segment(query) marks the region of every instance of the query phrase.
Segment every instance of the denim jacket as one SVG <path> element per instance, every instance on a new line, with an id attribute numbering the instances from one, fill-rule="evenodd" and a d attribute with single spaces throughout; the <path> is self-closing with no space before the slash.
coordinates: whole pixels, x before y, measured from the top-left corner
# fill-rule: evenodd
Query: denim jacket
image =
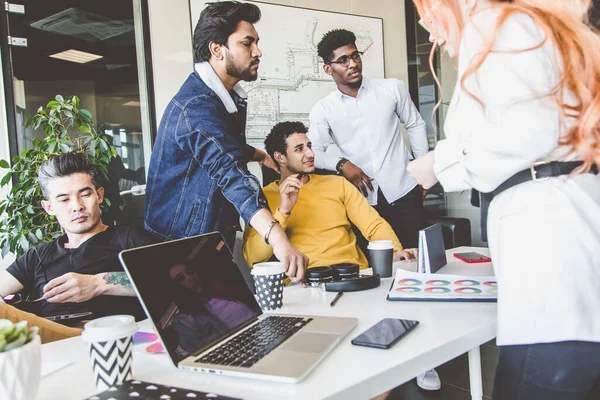
<path id="1" fill-rule="evenodd" d="M 254 154 L 254 148 L 245 143 L 246 103 L 234 90 L 228 93 L 220 80 L 207 62 L 190 75 L 165 110 L 154 145 L 149 168 L 145 202 L 145 228 L 151 232 L 167 239 L 175 239 L 213 231 L 231 231 L 239 226 L 239 215 L 248 222 L 257 211 L 268 206 L 260 187 L 259 180 L 248 171 L 247 164 Z"/>

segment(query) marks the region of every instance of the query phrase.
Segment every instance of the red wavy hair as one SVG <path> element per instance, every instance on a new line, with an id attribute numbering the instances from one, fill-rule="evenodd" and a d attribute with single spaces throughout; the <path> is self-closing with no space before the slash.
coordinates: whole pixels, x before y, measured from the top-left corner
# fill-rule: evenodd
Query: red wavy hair
<path id="1" fill-rule="evenodd" d="M 466 89 L 464 83 L 483 63 L 493 49 L 495 34 L 510 15 L 517 13 L 528 15 L 545 32 L 545 38 L 539 45 L 522 51 L 528 51 L 541 47 L 547 40 L 551 40 L 555 46 L 560 57 L 561 66 L 558 84 L 548 94 L 552 96 L 561 110 L 561 121 L 574 117 L 576 122 L 560 140 L 559 145 L 571 147 L 571 153 L 576 152 L 582 156 L 583 164 L 576 172 L 588 172 L 594 163 L 600 165 L 600 37 L 596 31 L 587 24 L 587 11 L 590 5 L 591 0 L 489 0 L 501 10 L 495 32 L 478 57 L 472 61 L 461 80 L 461 88 L 483 106 L 482 102 Z M 434 17 L 440 5 L 446 7 L 456 19 L 460 38 L 465 25 L 458 0 L 413 0 L 419 15 L 424 18 L 430 15 Z M 434 43 L 430 57 L 430 66 L 437 84 L 441 91 L 441 85 L 433 68 L 433 58 L 436 48 Z M 577 104 L 567 104 L 564 100 L 565 91 L 570 91 L 576 100 Z M 437 17 L 435 22 L 443 24 L 448 32 L 447 22 Z"/>

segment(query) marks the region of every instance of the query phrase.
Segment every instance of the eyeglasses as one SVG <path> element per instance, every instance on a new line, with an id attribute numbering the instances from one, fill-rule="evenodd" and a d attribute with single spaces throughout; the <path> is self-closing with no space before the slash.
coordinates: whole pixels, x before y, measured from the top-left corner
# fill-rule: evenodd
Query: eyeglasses
<path id="1" fill-rule="evenodd" d="M 361 60 L 361 56 L 365 53 L 363 52 L 357 51 L 348 56 L 345 55 L 338 58 L 337 60 L 328 62 L 327 64 L 338 64 L 343 67 L 347 67 L 349 64 L 350 59 L 351 59 L 356 62 L 360 62 Z"/>

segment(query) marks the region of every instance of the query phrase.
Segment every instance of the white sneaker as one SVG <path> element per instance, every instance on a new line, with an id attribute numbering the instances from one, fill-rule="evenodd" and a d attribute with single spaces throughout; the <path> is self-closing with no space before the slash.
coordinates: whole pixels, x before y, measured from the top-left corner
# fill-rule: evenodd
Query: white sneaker
<path id="1" fill-rule="evenodd" d="M 432 369 L 416 377 L 417 385 L 421 388 L 425 390 L 433 391 L 440 390 L 441 386 L 441 381 L 437 372 L 433 369 Z"/>

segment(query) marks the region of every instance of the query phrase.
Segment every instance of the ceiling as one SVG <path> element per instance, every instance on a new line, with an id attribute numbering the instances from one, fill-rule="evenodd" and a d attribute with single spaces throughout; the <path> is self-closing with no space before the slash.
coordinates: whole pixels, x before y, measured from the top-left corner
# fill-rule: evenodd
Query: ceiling
<path id="1" fill-rule="evenodd" d="M 9 14 L 9 31 L 11 36 L 27 38 L 28 47 L 11 46 L 11 58 L 14 76 L 21 80 L 30 81 L 93 80 L 97 89 L 105 85 L 137 84 L 138 79 L 133 24 L 133 7 L 131 1 L 115 0 L 82 0 L 78 1 L 54 0 L 20 0 L 19 4 L 25 4 L 26 15 Z M 71 49 L 103 56 L 99 59 L 83 64 L 48 57 L 51 55 Z"/>

